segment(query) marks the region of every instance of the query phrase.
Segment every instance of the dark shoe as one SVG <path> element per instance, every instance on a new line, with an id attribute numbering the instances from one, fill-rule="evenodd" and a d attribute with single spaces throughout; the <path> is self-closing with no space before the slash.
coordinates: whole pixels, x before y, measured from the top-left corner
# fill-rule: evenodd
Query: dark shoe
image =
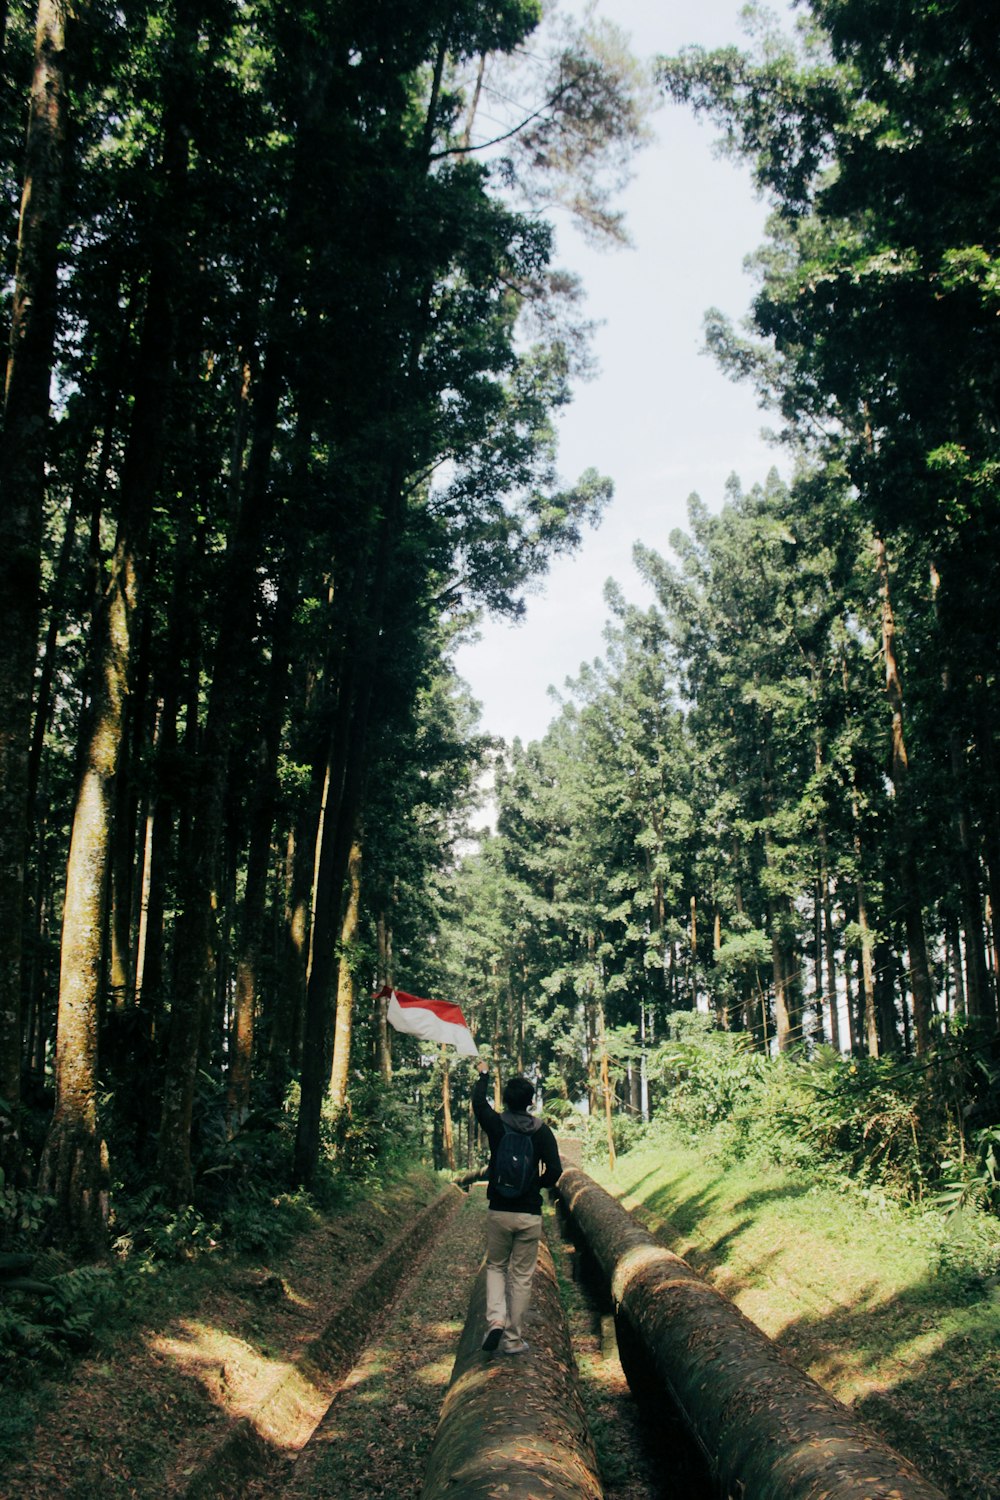
<path id="1" fill-rule="evenodd" d="M 495 1352 L 499 1344 L 504 1331 L 501 1326 L 492 1326 L 487 1332 L 482 1344 L 482 1349 L 487 1352 Z"/>

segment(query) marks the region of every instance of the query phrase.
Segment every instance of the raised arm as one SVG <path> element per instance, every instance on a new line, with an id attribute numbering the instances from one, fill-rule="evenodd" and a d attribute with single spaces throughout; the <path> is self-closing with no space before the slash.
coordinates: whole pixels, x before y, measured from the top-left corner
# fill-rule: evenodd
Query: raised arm
<path id="1" fill-rule="evenodd" d="M 487 1121 L 494 1117 L 496 1113 L 489 1100 L 488 1093 L 489 1064 L 480 1058 L 478 1065 L 478 1076 L 472 1092 L 472 1104 L 475 1117 L 480 1126 L 488 1132 Z"/>

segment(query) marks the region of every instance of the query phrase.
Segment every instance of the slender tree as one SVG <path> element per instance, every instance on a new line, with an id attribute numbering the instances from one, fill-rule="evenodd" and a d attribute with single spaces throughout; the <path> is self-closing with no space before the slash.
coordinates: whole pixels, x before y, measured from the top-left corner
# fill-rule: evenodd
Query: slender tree
<path id="1" fill-rule="evenodd" d="M 26 145 L 0 454 L 0 632 L 6 644 L 0 676 L 0 999 L 0 1093 L 5 1103 L 5 1127 L 0 1134 L 0 1160 L 9 1168 L 18 1160 L 21 1047 L 22 937 L 28 817 L 28 778 L 32 696 L 39 621 L 39 581 L 50 393 L 56 323 L 59 246 L 62 230 L 68 99 L 66 74 L 70 7 L 59 0 L 39 0 Z"/>

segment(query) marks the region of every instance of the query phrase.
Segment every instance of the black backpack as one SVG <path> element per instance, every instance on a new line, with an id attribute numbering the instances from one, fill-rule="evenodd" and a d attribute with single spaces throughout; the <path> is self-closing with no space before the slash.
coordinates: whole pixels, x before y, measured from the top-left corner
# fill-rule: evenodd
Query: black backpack
<path id="1" fill-rule="evenodd" d="M 533 1179 L 538 1177 L 532 1135 L 509 1127 L 504 1122 L 504 1134 L 497 1147 L 495 1158 L 494 1188 L 501 1197 L 514 1200 L 524 1195 L 530 1187 Z"/>

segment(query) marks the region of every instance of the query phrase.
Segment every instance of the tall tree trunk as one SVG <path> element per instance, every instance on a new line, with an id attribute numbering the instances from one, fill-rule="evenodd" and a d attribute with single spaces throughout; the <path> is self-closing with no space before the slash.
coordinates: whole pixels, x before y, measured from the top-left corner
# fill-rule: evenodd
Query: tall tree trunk
<path id="1" fill-rule="evenodd" d="M 836 935 L 829 872 L 825 869 L 822 890 L 822 912 L 823 940 L 826 974 L 825 985 L 828 1005 L 831 1045 L 839 1054 L 842 1050 L 839 1004 L 837 983 Z"/>
<path id="2" fill-rule="evenodd" d="M 60 1222 L 93 1251 L 100 1250 L 103 1227 L 94 1210 L 106 1193 L 106 1183 L 99 1187 L 107 1150 L 97 1140 L 97 1050 L 114 779 L 118 768 L 128 673 L 129 619 L 137 588 L 133 552 L 119 545 L 104 612 L 96 618 L 97 673 L 84 761 L 72 822 L 62 929 L 56 1069 L 56 1107 L 42 1161 L 41 1186 L 57 1200 Z"/>
<path id="3" fill-rule="evenodd" d="M 613 1172 L 616 1166 L 616 1152 L 614 1140 L 612 1109 L 612 1093 L 609 1074 L 609 1063 L 606 1040 L 605 1021 L 603 1004 L 598 1003 L 600 1060 L 600 1074 L 608 1155 L 609 1169 Z"/>
<path id="4" fill-rule="evenodd" d="M 235 972 L 231 1059 L 227 1090 L 227 1117 L 229 1133 L 234 1133 L 249 1112 L 254 1050 L 255 1021 L 259 1005 L 260 966 L 272 838 L 279 793 L 278 774 L 282 724 L 284 720 L 294 607 L 297 591 L 292 585 L 291 570 L 286 564 L 276 606 L 268 684 L 260 725 L 259 763 L 252 798 L 250 837 Z"/>
<path id="5" fill-rule="evenodd" d="M 51 373 L 56 321 L 58 254 L 61 229 L 67 102 L 65 70 L 69 5 L 59 0 L 39 0 L 15 279 L 0 458 L 0 734 L 0 1092 L 10 1111 L 10 1129 L 0 1131 L 0 1166 L 15 1170 L 20 1158 L 20 1113 L 22 942 L 29 802 L 28 792 L 31 709 L 39 625 L 39 585 Z"/>
<path id="6" fill-rule="evenodd" d="M 376 1002 L 376 1058 L 378 1070 L 383 1085 L 388 1085 L 392 1078 L 392 1062 L 391 1041 L 387 1016 L 388 997 L 382 994 Z M 380 981 L 380 990 L 385 986 L 393 987 L 394 981 L 391 928 L 386 915 L 383 911 L 377 918 L 377 935 L 379 959 L 378 974 Z"/>
<path id="7" fill-rule="evenodd" d="M 356 1002 L 355 949 L 360 925 L 362 847 L 360 836 L 356 834 L 350 853 L 348 877 L 348 896 L 341 933 L 333 1053 L 330 1082 L 331 1102 L 335 1110 L 343 1109 L 347 1102 L 354 1011 Z"/>
<path id="8" fill-rule="evenodd" d="M 993 726 L 986 706 L 980 702 L 976 725 L 976 745 L 983 776 L 983 806 L 984 844 L 990 911 L 990 923 L 994 1003 L 998 1020 L 1000 1020 L 1000 782 L 994 744 Z"/>
<path id="9" fill-rule="evenodd" d="M 884 540 L 876 534 L 873 544 L 882 603 L 882 640 L 886 695 L 891 715 L 891 743 L 890 772 L 896 796 L 901 892 L 909 955 L 917 1053 L 924 1053 L 930 1042 L 933 999 L 909 801 L 908 780 L 909 765 L 904 734 L 902 686 L 895 644 L 895 623 L 891 600 L 889 573 Z"/>
<path id="10" fill-rule="evenodd" d="M 312 897 L 315 880 L 315 858 L 324 797 L 323 756 L 309 743 L 293 749 L 295 760 L 312 765 L 309 783 L 295 803 L 285 841 L 283 918 L 276 949 L 279 955 L 279 977 L 269 1036 L 267 1070 L 269 1093 L 275 1102 L 283 1100 L 288 1082 L 300 1067 L 312 920 Z M 323 653 L 318 649 L 293 658 L 290 722 L 311 725 L 316 717 L 316 701 L 323 676 Z M 327 610 L 333 605 L 333 590 L 327 583 Z"/>
<path id="11" fill-rule="evenodd" d="M 979 856 L 969 805 L 969 772 L 966 764 L 967 748 L 960 739 L 959 728 L 969 693 L 965 693 L 960 706 L 955 688 L 947 634 L 944 630 L 944 662 L 941 673 L 943 720 L 947 730 L 955 862 L 965 938 L 967 1006 L 970 1018 L 993 1027 L 996 1018 L 995 997 L 990 985 L 984 949 L 984 910 L 980 882 Z M 940 576 L 936 565 L 931 564 L 930 579 L 937 617 L 940 623 Z M 985 795 L 988 803 L 995 796 L 995 787 Z"/>
<path id="12" fill-rule="evenodd" d="M 60 626 L 67 610 L 67 587 L 78 524 L 86 499 L 103 493 L 111 462 L 115 435 L 114 422 L 119 393 L 116 387 L 114 396 L 108 403 L 106 424 L 94 479 L 88 483 L 92 440 L 82 444 L 79 465 L 73 486 L 63 534 L 49 594 L 48 618 L 39 666 L 29 766 L 29 806 L 34 806 L 38 787 L 46 732 L 50 722 Z"/>
<path id="13" fill-rule="evenodd" d="M 946 666 L 942 674 L 942 684 L 945 706 L 945 719 L 948 725 L 948 742 L 954 839 L 953 854 L 958 876 L 958 887 L 962 911 L 962 923 L 965 934 L 966 988 L 969 1017 L 977 1020 L 991 1022 L 995 1014 L 985 960 L 983 903 L 979 882 L 978 858 L 973 843 L 966 793 L 966 777 L 956 721 L 950 669 Z"/>
<path id="14" fill-rule="evenodd" d="M 119 528 L 107 589 L 93 624 L 93 695 L 85 731 L 83 758 L 70 838 L 61 948 L 55 1111 L 43 1157 L 42 1182 L 60 1206 L 60 1218 L 81 1236 L 100 1234 L 93 1208 L 105 1192 L 106 1151 L 96 1140 L 96 1068 L 102 944 L 106 914 L 114 784 L 119 771 L 139 582 L 162 465 L 168 392 L 173 360 L 173 317 L 171 299 L 176 274 L 169 235 L 160 239 L 151 273 L 140 346 L 131 426 L 122 475 Z M 171 203 L 178 206 L 187 164 L 186 138 L 176 117 L 164 137 L 164 166 Z"/>
<path id="15" fill-rule="evenodd" d="M 822 906 L 823 898 L 821 877 L 817 875 L 813 881 L 812 947 L 813 953 L 813 1001 L 816 1031 L 820 1039 L 824 1038 L 825 1001 L 823 983 L 823 929 Z"/>
<path id="16" fill-rule="evenodd" d="M 856 882 L 856 893 L 859 931 L 860 935 L 859 978 L 861 990 L 861 1003 L 859 1013 L 860 1028 L 864 1035 L 866 1051 L 871 1058 L 878 1058 L 879 1046 L 873 964 L 873 938 L 869 922 L 865 881 L 859 876 Z"/>
<path id="17" fill-rule="evenodd" d="M 191 1171 L 191 1124 L 202 1029 L 216 997 L 216 927 L 231 750 L 239 702 L 247 671 L 247 641 L 252 636 L 258 591 L 257 576 L 268 497 L 268 482 L 286 366 L 285 335 L 289 293 L 286 276 L 279 282 L 279 300 L 274 313 L 275 325 L 255 407 L 255 426 L 242 503 L 226 553 L 208 707 L 199 755 L 199 785 L 185 902 L 177 925 L 178 965 L 165 1078 L 157 1173 L 169 1201 L 180 1204 L 190 1201 L 193 1185 Z"/>
<path id="18" fill-rule="evenodd" d="M 315 880 L 313 934 L 306 999 L 305 1037 L 294 1167 L 296 1181 L 309 1185 L 318 1164 L 320 1119 L 323 1095 L 328 1085 L 337 940 L 340 930 L 341 910 L 351 846 L 361 808 L 367 753 L 368 728 L 380 666 L 381 642 L 391 567 L 403 516 L 403 475 L 395 458 L 389 464 L 383 508 L 371 535 L 368 568 L 363 559 L 356 568 L 351 589 L 353 630 L 344 653 L 336 716 L 330 739 L 325 781 L 326 799 L 319 830 Z"/>
<path id="19" fill-rule="evenodd" d="M 328 785 L 331 791 L 322 822 L 315 888 L 313 938 L 307 993 L 300 1103 L 295 1152 L 295 1181 L 309 1185 L 318 1165 L 320 1120 L 323 1097 L 329 1082 L 336 967 L 336 943 L 341 931 L 341 905 L 354 830 L 360 810 L 369 712 L 373 698 L 377 633 L 369 643 L 369 657 L 356 690 L 342 693 L 338 730 L 334 736 Z"/>
<path id="20" fill-rule="evenodd" d="M 269 1093 L 274 1103 L 282 1101 L 289 1079 L 300 1064 L 310 919 L 310 895 L 312 884 L 312 863 L 307 852 L 316 840 L 307 838 L 306 826 L 315 828 L 316 818 L 301 808 L 294 818 L 286 836 L 284 863 L 285 909 L 281 927 L 279 977 L 268 1047 L 267 1073 Z"/>
<path id="21" fill-rule="evenodd" d="M 953 998 L 949 1007 L 950 1014 L 954 1016 L 966 1016 L 967 1008 L 963 972 L 963 959 L 959 923 L 953 912 L 949 912 L 945 920 L 946 940 L 949 957 L 949 967 L 952 978 Z"/>
<path id="22" fill-rule="evenodd" d="M 456 1166 L 453 1120 L 452 1121 L 450 1066 L 446 1047 L 441 1043 L 442 1115 L 442 1143 L 445 1163 L 450 1172 L 455 1172 Z"/>
<path id="23" fill-rule="evenodd" d="M 774 903 L 768 901 L 768 922 L 771 944 L 771 965 L 774 1006 L 775 1034 L 779 1052 L 786 1051 L 790 1045 L 791 1035 L 791 1024 L 785 990 L 785 978 L 783 964 L 783 952 L 778 930 L 778 916 Z"/>
<path id="24" fill-rule="evenodd" d="M 149 928 L 151 913 L 151 902 L 154 841 L 156 832 L 155 803 L 151 798 L 145 807 L 142 828 L 142 835 L 136 879 L 139 894 L 138 901 L 138 915 L 132 965 L 134 985 L 133 998 L 135 1005 L 142 1005 L 146 968 L 146 958 L 149 945 Z"/>
<path id="25" fill-rule="evenodd" d="M 131 978 L 131 947 L 135 830 L 134 826 L 135 804 L 131 771 L 133 760 L 132 736 L 127 732 L 126 719 L 132 715 L 135 705 L 134 697 L 130 693 L 125 700 L 121 741 L 113 780 L 108 874 L 107 973 L 108 1000 L 113 1011 L 121 1013 L 128 1003 Z"/>
<path id="26" fill-rule="evenodd" d="M 900 1039 L 895 1008 L 895 963 L 891 945 L 883 940 L 876 944 L 874 950 L 874 977 L 879 1053 L 883 1055 L 889 1053 L 898 1053 L 900 1049 Z"/>
<path id="27" fill-rule="evenodd" d="M 839 1053 L 841 1049 L 836 978 L 836 942 L 834 933 L 826 814 L 821 812 L 817 822 L 817 841 L 819 857 L 816 904 L 816 989 L 818 1000 L 818 1019 L 821 1030 L 824 1008 L 828 1012 L 831 1046 Z M 824 765 L 823 746 L 818 734 L 815 744 L 815 768 L 818 781 Z M 818 674 L 813 671 L 814 701 L 818 699 Z M 823 977 L 824 965 L 826 970 L 825 986 Z"/>
<path id="28" fill-rule="evenodd" d="M 776 1038 L 779 1051 L 783 1052 L 802 1039 L 802 1020 L 796 964 L 790 960 L 788 930 L 792 927 L 787 895 L 780 899 L 768 898 L 768 914 L 771 939 L 773 980 L 774 985 Z M 762 754 L 763 764 L 764 844 L 765 860 L 769 869 L 775 870 L 776 858 L 772 826 L 775 813 L 773 762 L 769 721 L 762 726 L 763 740 Z"/>
<path id="29" fill-rule="evenodd" d="M 166 988 L 166 942 L 165 923 L 168 891 L 175 847 L 176 805 L 169 786 L 164 782 L 163 767 L 176 755 L 178 701 L 172 696 L 161 703 L 155 741 L 156 781 L 147 810 L 147 823 L 142 878 L 143 883 L 142 902 L 134 967 L 137 1004 L 147 1012 L 151 1030 L 156 1031 L 162 1017 Z"/>
<path id="30" fill-rule="evenodd" d="M 787 901 L 768 903 L 769 923 L 771 933 L 772 967 L 775 1007 L 775 1035 L 779 1051 L 785 1051 L 802 1040 L 802 1008 L 799 992 L 799 978 L 789 950 L 788 931 L 791 921 Z"/>
<path id="31" fill-rule="evenodd" d="M 873 1042 L 877 1049 L 877 1035 L 874 1022 L 875 1010 L 874 987 L 871 960 L 872 937 L 869 926 L 867 902 L 867 889 L 864 874 L 861 809 L 853 753 L 848 760 L 852 838 L 855 861 L 855 893 L 861 944 L 861 968 L 863 999 L 860 1016 L 856 1017 L 850 991 L 849 973 L 845 970 L 846 1012 L 849 1050 L 853 1056 L 859 1047 L 859 1034 L 864 1034 L 869 1056 Z M 841 656 L 841 670 L 847 731 L 851 734 L 852 720 L 849 705 L 849 675 L 846 655 Z"/>
<path id="32" fill-rule="evenodd" d="M 98 1232 L 91 1213 L 99 1195 L 94 1173 L 103 1178 L 103 1148 L 95 1149 L 97 1041 L 115 779 L 119 772 L 130 662 L 131 626 L 137 602 L 139 570 L 159 469 L 160 441 L 164 409 L 156 386 L 145 401 L 136 397 L 133 431 L 123 477 L 123 514 L 106 599 L 94 622 L 94 690 L 85 737 L 85 751 L 71 829 L 61 947 L 55 1111 L 43 1159 L 42 1182 L 60 1205 L 61 1217 L 82 1234 Z M 155 319 L 156 358 L 169 360 L 169 342 L 163 343 L 167 311 L 151 302 L 148 316 Z"/>
<path id="33" fill-rule="evenodd" d="M 716 995 L 714 1004 L 717 1026 L 722 1030 L 738 1029 L 738 1020 L 734 1020 L 731 1006 L 724 999 L 720 992 Z M 713 956 L 717 956 L 721 948 L 722 938 L 721 912 L 716 904 L 713 915 Z"/>

